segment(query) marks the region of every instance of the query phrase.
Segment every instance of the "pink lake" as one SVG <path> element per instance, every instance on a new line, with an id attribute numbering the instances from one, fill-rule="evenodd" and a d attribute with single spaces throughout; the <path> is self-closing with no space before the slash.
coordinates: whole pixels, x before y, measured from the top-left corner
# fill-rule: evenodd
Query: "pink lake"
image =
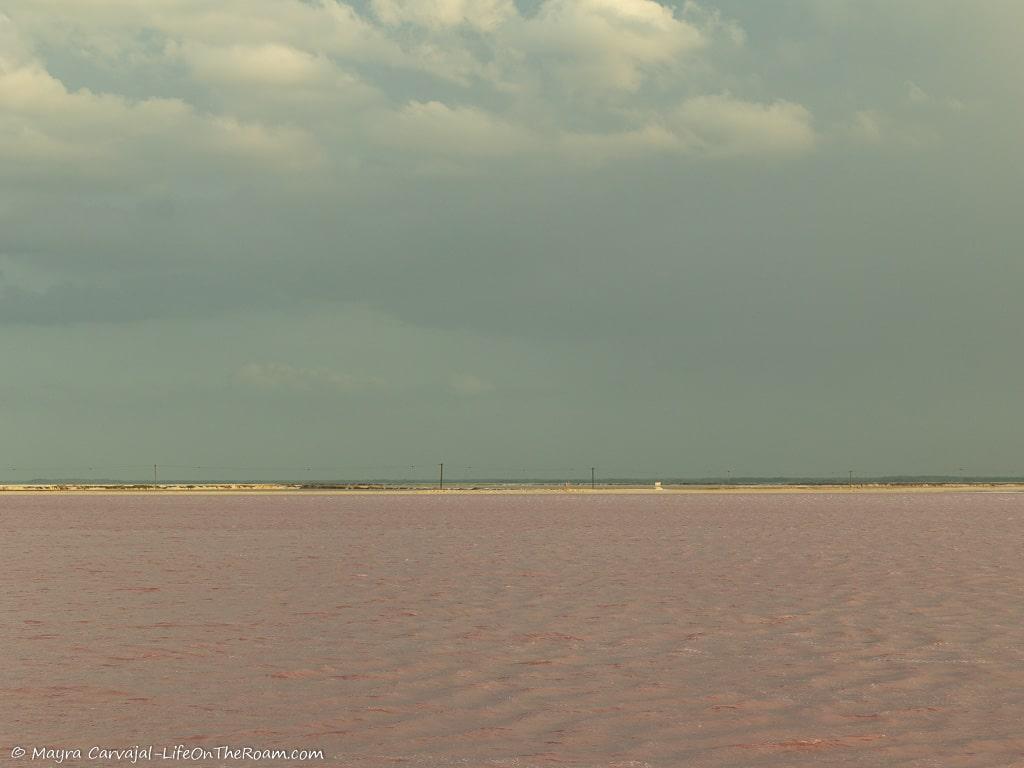
<path id="1" fill-rule="evenodd" d="M 620 766 L 1024 766 L 1024 495 L 991 493 L 532 495 L 0 495 L 0 766 L 54 764 L 11 757 L 14 746 L 76 749 L 182 745 L 322 749 L 329 766 Z M 234 760 L 210 760 L 188 765 L 245 765 Z M 84 759 L 63 765 L 130 765 Z M 307 764 L 263 759 L 263 766 Z"/>

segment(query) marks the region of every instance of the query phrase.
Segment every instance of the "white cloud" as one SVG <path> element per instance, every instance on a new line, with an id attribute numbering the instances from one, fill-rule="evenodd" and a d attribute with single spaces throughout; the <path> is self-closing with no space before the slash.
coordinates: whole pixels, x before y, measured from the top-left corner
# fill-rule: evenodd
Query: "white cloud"
<path id="1" fill-rule="evenodd" d="M 710 158 L 761 155 L 765 156 L 798 154 L 812 150 L 818 142 L 811 113 L 800 105 L 789 102 L 757 103 L 720 95 L 695 97 L 686 100 L 669 112 L 648 115 L 644 123 L 633 129 L 615 132 L 565 133 L 562 137 L 562 149 L 576 160 L 586 163 L 596 163 L 646 154 L 669 154 Z"/>
<path id="2" fill-rule="evenodd" d="M 237 157 L 245 160 L 269 163 L 282 168 L 301 170 L 316 164 L 320 159 L 320 148 L 312 137 L 301 129 L 284 126 L 268 126 L 239 120 L 229 116 L 200 119 L 197 126 L 201 131 L 198 136 L 197 146 L 222 157 Z"/>
<path id="3" fill-rule="evenodd" d="M 920 104 L 929 103 L 931 99 L 927 92 L 915 83 L 911 81 L 906 82 L 908 97 L 911 103 Z"/>
<path id="4" fill-rule="evenodd" d="M 319 151 L 315 141 L 301 129 L 269 126 L 224 115 L 206 116 L 196 112 L 192 106 L 179 99 L 152 98 L 133 101 L 117 95 L 97 93 L 85 88 L 73 92 L 36 62 L 12 66 L 0 60 L 0 133 L 6 140 L 0 148 L 0 156 L 7 155 L 19 163 L 41 163 L 38 171 L 55 163 L 75 162 L 78 170 L 92 170 L 106 174 L 133 166 L 172 163 L 184 157 L 235 158 L 280 168 L 307 167 L 317 159 Z"/>
<path id="5" fill-rule="evenodd" d="M 350 5 L 332 0 L 301 2 L 290 0 L 221 0 L 215 4 L 189 0 L 157 0 L 141 3 L 131 0 L 7 0 L 7 13 L 34 38 L 53 45 L 75 41 L 85 53 L 115 57 L 141 33 L 161 35 L 171 41 L 223 46 L 277 44 L 328 51 L 363 58 L 386 59 L 398 54 L 398 46 L 373 24 L 359 15 Z"/>
<path id="6" fill-rule="evenodd" d="M 0 11 L 0 60 L 9 62 L 30 60 L 34 54 L 27 41 L 18 31 L 10 17 Z"/>
<path id="7" fill-rule="evenodd" d="M 954 98 L 936 98 L 912 81 L 907 81 L 907 97 L 910 103 L 918 107 L 931 106 L 935 106 L 955 112 L 960 112 L 966 109 L 966 105 L 961 100 Z"/>
<path id="8" fill-rule="evenodd" d="M 633 91 L 641 85 L 645 74 L 657 69 L 669 67 L 685 56 L 694 53 L 707 45 L 708 40 L 698 27 L 675 15 L 671 9 L 652 0 L 548 0 L 526 26 L 527 45 L 531 53 L 553 62 L 555 68 L 567 83 L 576 88 Z"/>
<path id="9" fill-rule="evenodd" d="M 683 151 L 679 136 L 664 124 L 653 122 L 639 128 L 620 132 L 606 133 L 565 133 L 561 139 L 563 150 L 572 158 L 584 164 L 600 164 L 611 160 L 655 153 L 675 153 Z"/>
<path id="10" fill-rule="evenodd" d="M 465 25 L 483 30 L 492 30 L 504 21 L 517 15 L 517 11 L 512 0 L 373 0 L 372 6 L 377 17 L 386 25 L 413 24 L 435 29 Z"/>
<path id="11" fill-rule="evenodd" d="M 495 116 L 473 107 L 451 107 L 438 101 L 422 102 L 413 101 L 398 110 L 379 115 L 374 124 L 373 139 L 396 150 L 456 156 L 490 157 L 522 153 L 540 148 L 537 139 L 527 130 L 506 122 Z"/>
<path id="12" fill-rule="evenodd" d="M 475 396 L 494 390 L 493 385 L 485 380 L 475 375 L 469 374 L 453 374 L 450 378 L 450 386 L 453 391 L 459 394 L 469 396 Z"/>
<path id="13" fill-rule="evenodd" d="M 236 370 L 235 380 L 244 385 L 271 391 L 292 391 L 305 392 L 317 390 L 352 391 L 383 386 L 378 378 L 341 373 L 321 368 L 303 368 L 281 363 L 249 363 Z"/>
<path id="14" fill-rule="evenodd" d="M 176 173 L 205 168 L 212 157 L 240 168 L 285 170 L 389 165 L 459 169 L 494 158 L 521 156 L 589 163 L 660 153 L 718 156 L 789 153 L 811 149 L 815 138 L 808 109 L 791 101 L 759 102 L 730 97 L 691 95 L 696 87 L 688 69 L 714 76 L 705 58 L 715 46 L 743 44 L 743 31 L 713 10 L 689 1 L 677 9 L 653 0 L 544 0 L 533 15 L 521 15 L 511 0 L 372 0 L 366 15 L 337 0 L 226 0 L 214 5 L 182 0 L 30 0 L 9 0 L 13 20 L 0 16 L 0 156 L 16 156 L 22 168 L 52 169 L 59 157 L 63 171 L 115 173 L 159 168 Z M 90 61 L 81 72 L 104 72 L 94 85 L 70 87 L 55 74 L 77 58 Z M 55 51 L 65 57 L 58 71 L 37 51 Z"/>
<path id="15" fill-rule="evenodd" d="M 727 95 L 693 97 L 683 102 L 674 115 L 674 123 L 683 143 L 690 151 L 710 156 L 733 156 L 767 154 L 789 154 L 809 151 L 815 146 L 816 138 L 811 112 L 802 105 L 786 101 L 777 101 L 765 104 L 739 100 Z"/>
<path id="16" fill-rule="evenodd" d="M 276 44 L 263 44 L 251 46 L 236 45 L 220 47 L 191 45 L 184 48 L 183 53 L 200 79 L 208 81 L 277 86 L 291 86 L 305 84 L 326 78 L 335 71 L 333 64 L 324 58 L 286 45 Z"/>
<path id="17" fill-rule="evenodd" d="M 884 136 L 883 117 L 878 110 L 859 110 L 855 115 L 851 123 L 848 127 L 849 136 L 856 141 L 868 144 L 876 144 L 882 141 Z"/>

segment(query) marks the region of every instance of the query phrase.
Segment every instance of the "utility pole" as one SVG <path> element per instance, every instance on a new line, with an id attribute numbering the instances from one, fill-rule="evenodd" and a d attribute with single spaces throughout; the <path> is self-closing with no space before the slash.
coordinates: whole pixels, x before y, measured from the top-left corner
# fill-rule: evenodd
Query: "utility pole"
<path id="1" fill-rule="evenodd" d="M 439 464 L 440 469 L 439 486 L 439 490 L 443 490 L 444 474 L 444 466 L 443 462 Z"/>
<path id="2" fill-rule="evenodd" d="M 595 469 L 597 468 L 591 467 L 591 486 L 593 491 L 595 488 Z"/>
<path id="3" fill-rule="evenodd" d="M 853 470 L 849 470 L 849 484 L 852 488 L 853 484 Z"/>
<path id="4" fill-rule="evenodd" d="M 157 466 L 155 463 L 153 466 L 153 470 L 154 486 L 157 485 L 158 480 L 157 479 Z"/>

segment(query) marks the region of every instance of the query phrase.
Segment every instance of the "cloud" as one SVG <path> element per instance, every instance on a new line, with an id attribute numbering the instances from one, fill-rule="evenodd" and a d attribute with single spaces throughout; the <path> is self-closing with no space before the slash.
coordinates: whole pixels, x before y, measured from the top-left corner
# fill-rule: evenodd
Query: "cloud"
<path id="1" fill-rule="evenodd" d="M 51 287 L 52 281 L 50 277 L 35 268 L 24 258 L 16 258 L 7 254 L 0 253 L 0 297 L 3 297 L 6 291 L 24 291 L 32 293 L 36 293 L 44 291 Z"/>
<path id="2" fill-rule="evenodd" d="M 263 44 L 246 46 L 236 45 L 219 47 L 193 45 L 184 47 L 184 56 L 190 63 L 196 76 L 205 81 L 277 86 L 285 87 L 305 84 L 323 79 L 335 71 L 333 64 L 324 57 L 282 44 Z"/>
<path id="3" fill-rule="evenodd" d="M 931 100 L 928 94 L 914 82 L 910 81 L 906 83 L 909 101 L 916 104 L 922 104 L 930 102 Z"/>
<path id="4" fill-rule="evenodd" d="M 578 160 L 599 163 L 614 159 L 650 154 L 669 154 L 707 158 L 790 155 L 808 152 L 816 146 L 817 138 L 811 113 L 803 106 L 789 102 L 760 103 L 741 100 L 728 96 L 692 97 L 665 113 L 648 116 L 645 123 L 636 128 L 624 131 L 601 133 L 569 133 L 562 136 L 563 148 Z"/>
<path id="5" fill-rule="evenodd" d="M 475 396 L 494 390 L 493 385 L 478 376 L 470 374 L 453 374 L 450 379 L 450 387 L 455 393 L 468 396 Z"/>
<path id="6" fill-rule="evenodd" d="M 570 156 L 584 164 L 600 164 L 610 160 L 633 157 L 655 153 L 676 153 L 684 151 L 680 137 L 664 124 L 653 122 L 636 129 L 609 133 L 566 133 L 561 138 L 563 150 Z"/>
<path id="7" fill-rule="evenodd" d="M 453 27 L 464 25 L 481 30 L 492 30 L 504 21 L 517 15 L 515 5 L 509 0 L 372 0 L 372 6 L 375 14 L 382 23 L 389 26 L 404 24 L 412 24 L 434 29 Z"/>
<path id="8" fill-rule="evenodd" d="M 867 144 L 876 144 L 882 141 L 884 136 L 883 117 L 879 111 L 869 109 L 856 112 L 851 122 L 847 127 L 848 134 L 855 141 Z"/>
<path id="9" fill-rule="evenodd" d="M 848 0 L 830 32 L 806 11 L 840 0 L 704 1 L 517 0 L 517 5 L 392 1 L 387 13 L 367 0 L 4 0 L 0 34 L 0 328 L 7 362 L 5 417 L 23 450 L 119 454 L 152 451 L 153 435 L 178 435 L 181 453 L 295 452 L 390 456 L 405 436 L 407 453 L 450 456 L 507 434 L 507 454 L 529 454 L 537 433 L 556 435 L 552 450 L 587 456 L 611 433 L 627 462 L 649 467 L 668 455 L 682 472 L 729 460 L 746 435 L 786 433 L 786 444 L 820 446 L 822 413 L 839 452 L 870 454 L 872 442 L 857 415 L 890 401 L 878 424 L 929 425 L 957 399 L 993 405 L 987 437 L 1003 435 L 1019 366 L 1012 355 L 987 361 L 979 338 L 1008 348 L 1020 324 L 1017 191 L 1023 80 L 1017 74 L 1020 0 L 954 4 L 923 0 Z M 738 460 L 772 469 L 780 441 L 764 439 Z M 343 412 L 358 440 L 349 440 L 324 419 L 324 406 L 359 400 Z M 977 431 L 967 418 L 928 445 L 959 445 Z M 934 103 L 911 102 L 907 82 L 914 82 Z M 970 103 L 960 114 L 941 105 L 955 95 Z M 679 456 L 680 425 L 697 448 Z M 245 407 L 263 399 L 263 414 L 254 420 Z M 980 451 L 1014 448 L 1010 437 Z M 638 461 L 629 458 L 631 444 L 647 448 Z"/>
<path id="10" fill-rule="evenodd" d="M 791 153 L 814 145 L 809 109 L 788 101 L 764 102 L 694 93 L 688 68 L 713 73 L 704 60 L 715 46 L 743 45 L 743 30 L 717 12 L 689 1 L 679 10 L 652 0 L 544 0 L 533 15 L 523 15 L 510 0 L 373 0 L 365 13 L 337 0 L 230 0 L 211 6 L 169 2 L 141 5 L 123 0 L 11 0 L 9 17 L 0 17 L 0 153 L 26 173 L 88 174 L 111 178 L 158 172 L 179 175 L 229 168 L 236 172 L 304 172 L 360 166 L 467 170 L 474 163 L 517 156 L 591 163 L 662 153 L 711 157 Z M 103 73 L 70 84 L 69 72 Z M 144 71 L 146 88 L 131 74 Z M 50 65 L 58 50 L 64 66 Z"/>
<path id="11" fill-rule="evenodd" d="M 266 391 L 278 391 L 309 392 L 315 390 L 322 390 L 348 392 L 371 388 L 380 388 L 384 383 L 378 378 L 341 373 L 321 368 L 303 368 L 281 363 L 253 363 L 244 364 L 235 372 L 235 379 L 238 383 Z"/>
<path id="12" fill-rule="evenodd" d="M 797 154 L 813 149 L 817 140 L 810 111 L 802 105 L 787 101 L 760 103 L 741 100 L 726 95 L 694 97 L 683 102 L 672 117 L 683 144 L 692 152 L 715 157 L 724 157 L 767 154 Z"/>
<path id="13" fill-rule="evenodd" d="M 78 51 L 92 58 L 113 61 L 121 59 L 125 51 L 136 49 L 140 36 L 156 37 L 168 42 L 200 44 L 218 46 L 251 46 L 279 44 L 301 49 L 310 48 L 361 60 L 393 61 L 401 57 L 400 47 L 372 23 L 357 13 L 351 5 L 333 0 L 222 0 L 214 5 L 163 0 L 142 4 L 127 0 L 9 0 L 5 5 L 9 15 L 31 37 L 47 47 L 75 42 Z"/>
<path id="14" fill-rule="evenodd" d="M 647 74 L 660 69 L 670 68 L 682 58 L 707 46 L 709 40 L 697 26 L 675 15 L 671 9 L 652 0 L 548 0 L 526 25 L 525 39 L 529 52 L 551 62 L 554 69 L 571 88 L 584 90 L 601 89 L 633 91 L 639 88 Z"/>
<path id="15" fill-rule="evenodd" d="M 912 81 L 906 81 L 908 101 L 913 105 L 920 107 L 929 106 L 936 106 L 947 109 L 954 112 L 959 112 L 964 110 L 966 106 L 961 100 L 954 98 L 936 98 Z"/>
<path id="16" fill-rule="evenodd" d="M 381 114 L 376 118 L 372 134 L 375 141 L 399 151 L 459 156 L 493 157 L 524 153 L 539 148 L 539 141 L 529 130 L 507 122 L 482 110 L 470 106 L 451 107 L 438 101 L 422 102 L 414 101 L 397 110 Z"/>
<path id="17" fill-rule="evenodd" d="M 266 126 L 258 123 L 240 120 L 230 116 L 199 119 L 197 127 L 201 130 L 195 145 L 198 149 L 222 158 L 236 157 L 248 161 L 271 164 L 278 168 L 299 171 L 315 165 L 319 161 L 320 150 L 315 140 L 303 130 L 287 126 Z"/>
<path id="18" fill-rule="evenodd" d="M 47 70 L 41 61 L 24 53 L 17 57 L 9 51 L 0 53 L 0 135 L 6 140 L 0 143 L 0 157 L 5 157 L 14 169 L 39 172 L 58 166 L 66 173 L 70 169 L 105 174 L 143 165 L 150 169 L 155 165 L 165 167 L 186 157 L 240 159 L 282 168 L 307 167 L 319 154 L 315 140 L 303 130 L 288 126 L 264 125 L 257 121 L 244 121 L 230 115 L 205 115 L 181 98 L 150 97 L 134 99 L 115 94 L 98 92 L 85 87 L 73 91 Z M 0 19 L 2 28 L 10 23 Z"/>

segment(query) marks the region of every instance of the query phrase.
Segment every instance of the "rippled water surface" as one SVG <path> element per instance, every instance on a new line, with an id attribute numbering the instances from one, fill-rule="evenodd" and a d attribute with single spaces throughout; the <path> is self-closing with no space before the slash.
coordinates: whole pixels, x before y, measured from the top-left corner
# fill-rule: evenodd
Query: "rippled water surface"
<path id="1" fill-rule="evenodd" d="M 13 746 L 239 745 L 323 749 L 331 766 L 1024 766 L 1024 495 L 967 493 L 902 494 L 560 495 L 236 495 L 0 495 L 0 765 L 44 764 L 10 757 Z"/>

